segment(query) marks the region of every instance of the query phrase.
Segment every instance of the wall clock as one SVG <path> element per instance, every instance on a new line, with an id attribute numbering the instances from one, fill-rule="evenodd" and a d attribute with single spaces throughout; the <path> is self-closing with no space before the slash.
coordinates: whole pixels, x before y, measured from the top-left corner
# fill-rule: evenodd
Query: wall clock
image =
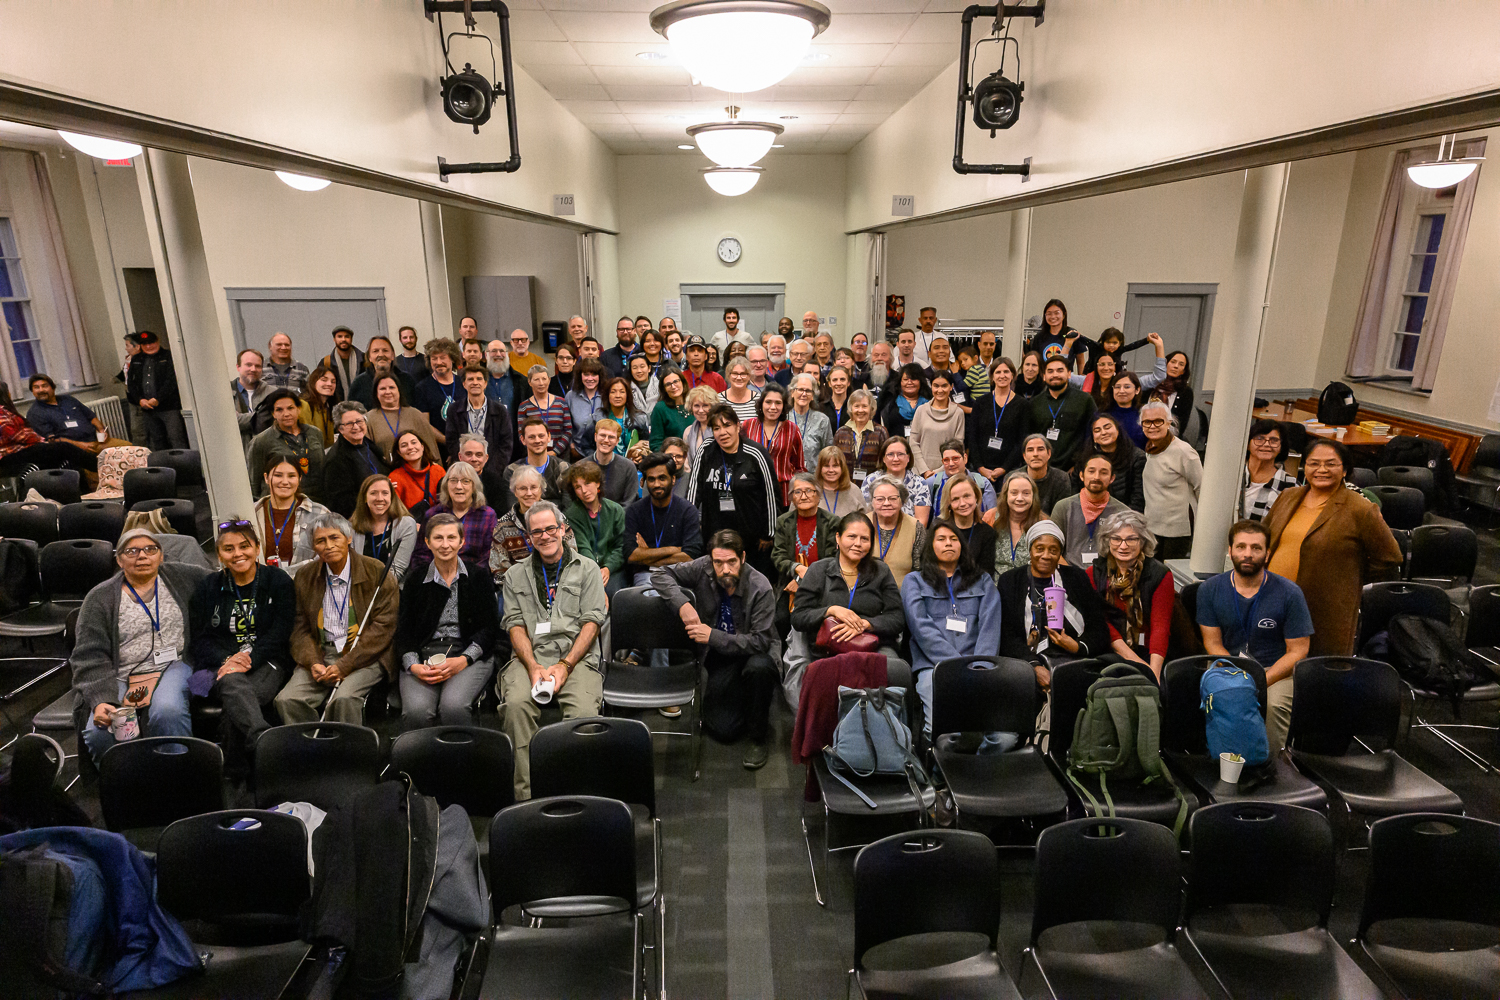
<path id="1" fill-rule="evenodd" d="M 718 242 L 717 249 L 718 258 L 725 264 L 734 264 L 739 260 L 742 254 L 742 244 L 736 237 L 724 237 Z"/>

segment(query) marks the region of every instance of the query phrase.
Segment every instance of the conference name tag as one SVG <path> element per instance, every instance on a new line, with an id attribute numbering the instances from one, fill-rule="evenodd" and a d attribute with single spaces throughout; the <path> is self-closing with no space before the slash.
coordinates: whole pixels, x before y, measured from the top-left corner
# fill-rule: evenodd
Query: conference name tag
<path id="1" fill-rule="evenodd" d="M 866 470 L 861 469 L 857 469 L 852 471 L 852 479 L 857 482 L 863 482 L 867 476 Z"/>
<path id="2" fill-rule="evenodd" d="M 1004 443 L 1003 438 L 996 436 L 989 437 L 988 447 L 993 450 L 998 451 L 1003 450 Z"/>
<path id="3" fill-rule="evenodd" d="M 65 428 L 76 428 L 79 426 L 79 422 L 76 420 L 69 420 L 64 423 Z"/>
<path id="4" fill-rule="evenodd" d="M 538 637 L 542 636 L 549 635 L 551 631 L 551 623 L 547 621 L 537 622 L 534 628 L 534 635 Z"/>
<path id="5" fill-rule="evenodd" d="M 967 622 L 963 619 L 949 616 L 946 620 L 946 626 L 947 630 L 958 633 L 966 633 L 967 629 Z"/>
<path id="6" fill-rule="evenodd" d="M 1097 559 L 1097 552 L 1085 551 L 1081 553 L 1081 560 L 1086 565 L 1091 564 Z"/>
<path id="7" fill-rule="evenodd" d="M 735 509 L 735 502 L 733 496 L 727 493 L 722 493 L 719 498 L 719 508 L 721 512 L 733 512 Z"/>
<path id="8" fill-rule="evenodd" d="M 164 667 L 169 665 L 175 660 L 176 654 L 174 650 L 170 649 L 162 649 L 154 651 L 153 662 L 155 666 Z"/>
<path id="9" fill-rule="evenodd" d="M 1055 441 L 1059 439 L 1060 435 L 1060 429 L 1054 426 L 1045 431 L 1045 438 L 1050 441 Z"/>

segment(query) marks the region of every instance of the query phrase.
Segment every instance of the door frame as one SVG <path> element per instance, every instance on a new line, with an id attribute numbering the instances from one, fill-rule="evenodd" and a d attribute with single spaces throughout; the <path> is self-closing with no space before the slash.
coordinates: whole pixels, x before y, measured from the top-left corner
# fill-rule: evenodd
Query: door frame
<path id="1" fill-rule="evenodd" d="M 1201 301 L 1198 326 L 1189 355 L 1194 390 L 1201 392 L 1207 346 L 1211 329 L 1215 301 L 1219 284 L 1214 283 L 1129 282 L 1127 286 L 1127 298 L 1121 326 L 1129 338 L 1132 321 L 1138 322 L 1140 307 L 1145 298 L 1158 297 L 1198 297 Z"/>
<path id="2" fill-rule="evenodd" d="M 705 296 L 714 295 L 768 295 L 776 297 L 773 312 L 785 316 L 785 283 L 715 283 L 679 283 L 679 293 L 681 314 L 685 315 L 692 312 L 692 296 L 697 295 Z M 693 331 L 707 339 L 711 332 Z"/>
<path id="3" fill-rule="evenodd" d="M 241 304 L 245 302 L 286 301 L 349 301 L 372 302 L 376 305 L 377 329 L 372 335 L 389 336 L 384 287 L 346 287 L 228 287 L 224 288 L 237 353 L 247 348 Z"/>

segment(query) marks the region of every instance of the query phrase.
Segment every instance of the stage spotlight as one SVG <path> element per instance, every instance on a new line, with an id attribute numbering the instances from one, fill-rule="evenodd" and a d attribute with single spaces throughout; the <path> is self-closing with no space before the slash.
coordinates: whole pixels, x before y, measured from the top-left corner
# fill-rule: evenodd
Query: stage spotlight
<path id="1" fill-rule="evenodd" d="M 454 122 L 473 126 L 476 135 L 480 127 L 488 121 L 494 108 L 494 88 L 490 81 L 474 70 L 470 64 L 465 63 L 462 71 L 441 79 L 442 95 L 445 114 Z"/>
<path id="2" fill-rule="evenodd" d="M 990 130 L 992 135 L 995 130 L 1009 128 L 1017 122 L 1023 97 L 1024 82 L 1013 82 L 997 71 L 979 82 L 974 88 L 973 103 L 973 120 L 979 128 Z"/>

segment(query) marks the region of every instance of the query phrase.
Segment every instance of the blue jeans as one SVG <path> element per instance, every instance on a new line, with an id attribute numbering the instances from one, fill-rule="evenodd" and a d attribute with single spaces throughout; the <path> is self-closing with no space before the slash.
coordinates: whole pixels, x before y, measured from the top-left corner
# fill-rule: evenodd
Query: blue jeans
<path id="1" fill-rule="evenodd" d="M 192 736 L 192 729 L 187 682 L 192 670 L 187 664 L 179 660 L 169 665 L 163 673 L 153 693 L 151 704 L 141 716 L 141 736 Z M 96 764 L 116 741 L 112 730 L 95 726 L 92 720 L 93 706 L 83 706 L 87 714 L 81 737 Z M 126 688 L 125 682 L 120 682 L 118 699 L 123 700 Z"/>

